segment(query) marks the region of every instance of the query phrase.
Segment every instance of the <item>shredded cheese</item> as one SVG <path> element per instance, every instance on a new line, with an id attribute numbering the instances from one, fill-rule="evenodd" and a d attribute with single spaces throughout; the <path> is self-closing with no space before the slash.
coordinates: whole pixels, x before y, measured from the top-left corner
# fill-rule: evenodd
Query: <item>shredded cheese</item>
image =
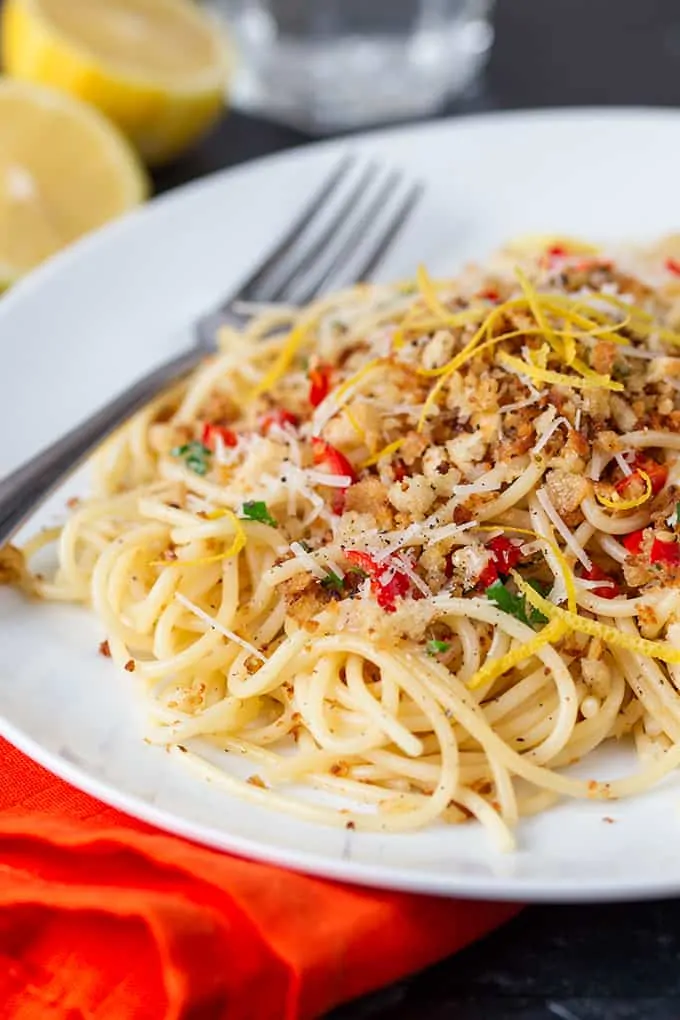
<path id="1" fill-rule="evenodd" d="M 614 454 L 614 458 L 625 477 L 629 477 L 633 474 L 632 470 L 628 462 L 623 454 L 617 452 Z"/>
<path id="2" fill-rule="evenodd" d="M 186 597 L 179 592 L 175 592 L 174 598 L 199 619 L 206 623 L 209 628 L 215 630 L 231 641 L 239 645 L 255 657 L 264 662 L 267 662 L 266 656 L 255 646 L 234 632 L 227 628 Z"/>
<path id="3" fill-rule="evenodd" d="M 416 589 L 420 591 L 425 597 L 431 598 L 434 594 L 427 584 L 417 573 L 413 568 L 412 564 L 408 560 L 406 556 L 402 554 L 395 555 L 395 561 L 401 570 L 408 578 Z"/>
<path id="4" fill-rule="evenodd" d="M 568 429 L 571 427 L 569 422 L 565 417 L 561 416 L 553 421 L 548 427 L 531 450 L 531 454 L 535 455 L 539 454 L 551 439 L 553 435 L 561 425 L 566 425 Z"/>
<path id="5" fill-rule="evenodd" d="M 308 572 L 312 573 L 317 579 L 324 579 L 328 576 L 327 572 L 321 567 L 310 553 L 298 542 L 293 542 L 290 546 L 291 551 L 296 559 L 303 563 Z"/>
<path id="6" fill-rule="evenodd" d="M 310 469 L 305 470 L 305 477 L 313 484 L 327 487 L 344 489 L 349 487 L 352 483 L 352 478 L 347 475 L 339 475 L 319 470 Z"/>
<path id="7" fill-rule="evenodd" d="M 592 562 L 585 550 L 567 526 L 550 499 L 546 488 L 542 487 L 536 491 L 536 498 L 567 547 L 588 571 L 592 568 Z"/>

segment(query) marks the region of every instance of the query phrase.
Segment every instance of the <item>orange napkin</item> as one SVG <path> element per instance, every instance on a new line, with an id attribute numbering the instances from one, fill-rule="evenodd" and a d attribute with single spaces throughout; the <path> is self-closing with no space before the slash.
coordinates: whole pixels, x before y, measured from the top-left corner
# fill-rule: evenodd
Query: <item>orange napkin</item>
<path id="1" fill-rule="evenodd" d="M 0 1017 L 21 1020 L 298 1020 L 318 1017 L 337 1004 L 395 980 L 453 952 L 513 916 L 516 906 L 437 899 L 342 885 L 235 858 L 165 834 L 117 812 L 62 782 L 0 739 Z"/>

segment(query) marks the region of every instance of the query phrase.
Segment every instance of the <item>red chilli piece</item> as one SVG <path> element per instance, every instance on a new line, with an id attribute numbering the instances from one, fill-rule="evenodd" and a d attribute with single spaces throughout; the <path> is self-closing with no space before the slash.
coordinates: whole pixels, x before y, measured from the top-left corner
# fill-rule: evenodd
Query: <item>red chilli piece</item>
<path id="1" fill-rule="evenodd" d="M 668 271 L 672 274 L 680 277 L 680 260 L 670 257 L 668 257 L 665 262 L 665 266 Z"/>
<path id="2" fill-rule="evenodd" d="M 238 435 L 231 429 L 208 422 L 204 424 L 202 435 L 202 443 L 209 449 L 214 451 L 216 438 L 220 438 L 225 446 L 234 447 L 238 444 Z"/>
<path id="3" fill-rule="evenodd" d="M 624 536 L 622 542 L 623 546 L 630 555 L 639 555 L 641 552 L 645 533 L 644 529 L 641 529 Z"/>
<path id="4" fill-rule="evenodd" d="M 330 366 L 320 365 L 309 371 L 310 386 L 309 395 L 309 401 L 312 407 L 318 407 L 329 393 L 331 389 L 331 382 L 332 370 Z"/>
<path id="5" fill-rule="evenodd" d="M 668 566 L 675 566 L 680 565 L 680 546 L 675 542 L 668 542 L 655 538 L 652 544 L 650 554 L 650 562 L 653 564 L 660 564 Z"/>
<path id="6" fill-rule="evenodd" d="M 499 580 L 499 575 L 498 570 L 493 559 L 491 559 L 482 570 L 477 581 L 477 588 L 485 589 L 491 586 Z"/>
<path id="7" fill-rule="evenodd" d="M 633 470 L 632 474 L 623 478 L 616 484 L 615 489 L 619 495 L 624 495 L 632 482 L 637 480 L 644 487 L 643 480 L 639 472 L 644 471 L 649 477 L 653 495 L 657 495 L 665 486 L 668 475 L 668 467 L 649 458 L 638 455 L 633 462 Z"/>
<path id="8" fill-rule="evenodd" d="M 405 464 L 402 460 L 398 459 L 393 462 L 392 468 L 395 479 L 398 482 L 402 482 L 407 476 L 407 469 Z"/>
<path id="9" fill-rule="evenodd" d="M 476 586 L 485 590 L 503 577 L 507 576 L 510 572 L 522 560 L 522 549 L 505 536 L 496 536 L 487 543 L 487 551 L 491 553 L 491 557 L 479 575 Z"/>
<path id="10" fill-rule="evenodd" d="M 498 303 L 500 300 L 500 296 L 497 290 L 492 288 L 488 288 L 483 290 L 478 293 L 477 297 L 484 300 L 487 300 L 494 303 Z"/>
<path id="11" fill-rule="evenodd" d="M 596 587 L 591 590 L 593 594 L 606 599 L 612 599 L 621 594 L 620 588 L 613 578 L 609 575 L 601 568 L 597 564 L 593 563 L 590 569 L 582 571 L 581 576 L 584 580 L 593 581 L 600 581 L 607 582 L 600 587 Z"/>
<path id="12" fill-rule="evenodd" d="M 578 271 L 588 271 L 597 269 L 606 270 L 610 270 L 614 268 L 614 264 L 611 260 L 595 257 L 584 259 L 574 264 L 574 269 Z"/>
<path id="13" fill-rule="evenodd" d="M 296 428 L 300 421 L 296 415 L 284 409 L 276 409 L 262 416 L 260 424 L 260 430 L 265 437 L 273 426 L 277 426 L 281 427 L 288 425 Z"/>
<path id="14" fill-rule="evenodd" d="M 522 551 L 521 546 L 516 545 L 509 539 L 504 536 L 497 536 L 490 540 L 487 547 L 492 553 L 495 564 L 500 574 L 507 574 L 522 560 Z"/>
<path id="15" fill-rule="evenodd" d="M 396 598 L 405 596 L 410 588 L 410 582 L 408 577 L 399 571 L 395 571 L 387 581 L 382 580 L 385 574 L 390 573 L 392 569 L 386 564 L 376 563 L 369 554 L 355 550 L 348 550 L 345 554 L 348 561 L 365 572 L 371 580 L 371 589 L 379 606 L 387 612 L 394 612 L 396 608 Z"/>
<path id="16" fill-rule="evenodd" d="M 316 436 L 312 441 L 313 457 L 315 465 L 325 467 L 330 475 L 349 477 L 351 485 L 356 481 L 356 473 L 350 461 L 338 450 L 326 441 Z M 343 513 L 346 492 L 346 488 L 334 488 L 331 504 L 334 513 L 339 515 Z"/>

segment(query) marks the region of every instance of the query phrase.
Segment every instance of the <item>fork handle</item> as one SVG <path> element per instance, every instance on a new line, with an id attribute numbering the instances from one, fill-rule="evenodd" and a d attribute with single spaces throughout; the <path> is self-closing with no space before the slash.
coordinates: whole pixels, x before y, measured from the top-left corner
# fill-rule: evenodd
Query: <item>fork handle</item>
<path id="1" fill-rule="evenodd" d="M 180 380 L 200 363 L 207 352 L 199 346 L 193 346 L 150 372 L 55 442 L 0 481 L 0 546 L 7 542 L 25 519 L 78 465 L 86 456 L 112 432 L 167 387 Z"/>

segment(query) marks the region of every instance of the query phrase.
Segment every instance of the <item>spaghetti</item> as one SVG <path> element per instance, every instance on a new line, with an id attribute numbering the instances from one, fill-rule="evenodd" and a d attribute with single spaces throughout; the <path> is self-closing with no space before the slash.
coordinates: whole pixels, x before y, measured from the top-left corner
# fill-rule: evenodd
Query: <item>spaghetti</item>
<path id="1" fill-rule="evenodd" d="M 195 737 L 253 763 L 249 781 L 213 767 L 195 742 L 185 757 L 237 794 L 310 820 L 367 830 L 405 832 L 433 823 L 475 817 L 508 849 L 519 817 L 545 809 L 559 797 L 609 799 L 641 793 L 680 764 L 680 344 L 676 283 L 653 253 L 644 264 L 659 269 L 652 282 L 587 248 L 565 242 L 515 247 L 454 280 L 432 280 L 423 268 L 414 283 L 353 288 L 301 309 L 263 307 L 243 334 L 223 330 L 218 351 L 184 384 L 159 398 L 106 443 L 93 462 L 94 494 L 74 508 L 62 529 L 34 537 L 22 552 L 26 561 L 45 545 L 56 542 L 59 567 L 50 579 L 32 579 L 39 596 L 91 604 L 106 632 L 106 653 L 134 675 L 151 711 L 148 739 L 184 749 Z M 606 742 L 632 736 L 641 764 L 634 776 L 609 782 L 574 778 L 562 769 Z M 296 783 L 344 798 L 340 809 L 322 797 L 296 796 Z M 14 550 L 7 550 L 4 571 L 27 582 Z"/>

